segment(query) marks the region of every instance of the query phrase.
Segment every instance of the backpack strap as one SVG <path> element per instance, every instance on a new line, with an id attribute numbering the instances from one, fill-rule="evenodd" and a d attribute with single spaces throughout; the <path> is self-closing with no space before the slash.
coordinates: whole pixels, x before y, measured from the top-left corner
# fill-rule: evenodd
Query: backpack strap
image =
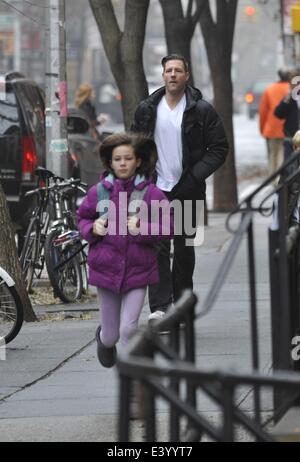
<path id="1" fill-rule="evenodd" d="M 110 192 L 103 184 L 101 180 L 97 185 L 97 193 L 98 201 L 97 210 L 99 213 L 99 218 L 107 219 L 108 215 L 108 207 L 101 207 L 100 211 L 100 203 L 104 201 L 109 201 L 110 197 Z M 130 196 L 128 207 L 129 208 L 130 203 L 135 202 L 134 212 L 127 213 L 129 216 L 133 216 L 137 214 L 137 209 L 141 207 L 138 205 L 142 202 L 146 192 L 148 188 L 148 184 L 147 186 L 140 190 L 138 189 L 134 189 Z"/>
<path id="2" fill-rule="evenodd" d="M 108 209 L 107 207 L 103 207 L 103 211 L 101 208 L 100 210 L 100 202 L 104 201 L 108 201 L 110 197 L 110 193 L 108 189 L 104 187 L 104 186 L 101 180 L 97 185 L 97 193 L 98 201 L 97 210 L 99 213 L 99 218 L 101 218 L 106 219 L 108 215 Z"/>
<path id="3" fill-rule="evenodd" d="M 142 202 L 146 192 L 147 192 L 148 186 L 148 185 L 143 188 L 144 189 L 138 190 L 139 189 L 134 189 L 130 196 L 130 198 L 128 208 L 129 208 L 131 203 L 135 200 L 135 204 L 134 211 L 128 213 L 128 216 L 132 216 L 136 215 L 138 207 L 139 209 L 140 207 L 139 203 L 140 204 Z"/>

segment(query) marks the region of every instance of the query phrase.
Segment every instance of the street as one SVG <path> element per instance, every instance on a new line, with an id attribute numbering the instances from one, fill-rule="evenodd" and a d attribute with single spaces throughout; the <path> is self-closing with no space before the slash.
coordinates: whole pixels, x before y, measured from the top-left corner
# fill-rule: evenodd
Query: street
<path id="1" fill-rule="evenodd" d="M 0 441 L 95 441 L 112 442 L 117 440 L 116 426 L 118 415 L 118 382 L 115 368 L 107 370 L 100 366 L 96 357 L 96 345 L 93 340 L 98 317 L 96 300 L 81 307 L 70 308 L 69 318 L 62 321 L 45 320 L 34 324 L 25 324 L 16 340 L 7 346 L 7 361 L 0 361 Z M 246 371 L 251 370 L 249 312 L 249 299 L 244 242 L 216 304 L 207 316 L 197 321 L 197 365 L 211 368 L 228 367 Z M 231 236 L 224 228 L 225 214 L 211 214 L 205 236 L 204 245 L 196 249 L 197 261 L 195 273 L 195 291 L 201 303 L 226 252 Z M 262 181 L 262 177 L 243 179 L 247 172 L 266 168 L 266 157 L 264 140 L 258 135 L 257 120 L 250 120 L 239 114 L 235 119 L 237 162 L 237 169 L 242 179 L 239 186 L 240 198 L 251 191 Z M 258 295 L 259 304 L 261 371 L 268 371 L 270 364 L 269 280 L 267 249 L 267 229 L 270 219 L 257 217 L 255 230 L 257 247 Z M 199 396 L 199 407 L 205 417 L 217 423 L 220 417 L 220 410 L 207 398 Z M 166 425 L 169 413 L 164 402 L 159 401 L 160 441 L 166 441 Z M 239 390 L 238 401 L 247 412 L 252 412 L 252 403 L 248 390 Z M 143 424 L 139 421 L 135 421 L 134 441 L 143 441 Z M 141 319 L 142 327 L 147 322 L 148 308 L 146 302 Z M 268 415 L 270 401 L 268 395 L 264 403 L 265 414 Z M 40 313 L 49 314 L 55 307 L 43 308 Z M 239 440 L 248 440 L 244 433 L 239 432 Z M 78 310 L 86 315 L 84 321 L 78 317 Z M 208 187 L 208 197 L 211 202 L 211 187 Z"/>

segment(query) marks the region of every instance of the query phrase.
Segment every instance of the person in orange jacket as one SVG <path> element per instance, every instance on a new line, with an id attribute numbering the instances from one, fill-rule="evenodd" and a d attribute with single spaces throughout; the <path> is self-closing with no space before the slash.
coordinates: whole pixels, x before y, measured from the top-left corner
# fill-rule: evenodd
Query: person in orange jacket
<path id="1" fill-rule="evenodd" d="M 283 70 L 279 70 L 278 73 L 280 80 L 268 86 L 262 96 L 259 109 L 259 119 L 260 131 L 263 137 L 266 138 L 268 150 L 269 168 L 269 173 L 271 174 L 279 168 L 283 161 L 283 145 L 284 131 L 283 129 L 284 121 L 277 118 L 274 114 L 275 109 L 282 99 L 286 97 L 289 92 L 289 81 L 290 75 L 288 71 Z"/>

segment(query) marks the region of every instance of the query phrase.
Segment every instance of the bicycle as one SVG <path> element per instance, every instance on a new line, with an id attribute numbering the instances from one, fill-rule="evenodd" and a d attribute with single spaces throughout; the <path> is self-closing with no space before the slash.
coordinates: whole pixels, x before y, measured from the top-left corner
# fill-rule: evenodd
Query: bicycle
<path id="1" fill-rule="evenodd" d="M 54 196 L 54 201 L 57 207 L 56 213 L 57 219 L 52 225 L 52 229 L 46 238 L 45 247 L 45 256 L 48 275 L 54 291 L 63 302 L 67 303 L 81 298 L 82 294 L 87 292 L 88 286 L 86 264 L 87 259 L 84 250 L 88 243 L 82 244 L 80 234 L 77 228 L 74 210 L 74 204 L 78 189 L 85 194 L 86 192 L 82 187 L 82 185 L 86 186 L 77 179 L 71 181 L 67 179 L 65 183 L 61 183 L 53 192 Z"/>
<path id="2" fill-rule="evenodd" d="M 14 280 L 10 276 L 1 266 L 0 269 L 0 347 L 3 340 L 7 344 L 15 338 L 19 332 L 22 326 L 24 318 L 23 304 L 16 288 Z"/>
<path id="3" fill-rule="evenodd" d="M 60 234 L 64 230 L 69 229 L 70 201 L 67 191 L 72 191 L 73 198 L 79 188 L 85 194 L 85 184 L 81 183 L 79 179 L 72 179 L 66 180 L 56 176 L 49 170 L 39 167 L 35 172 L 39 179 L 39 184 L 43 183 L 45 185 L 26 193 L 27 196 L 35 195 L 38 201 L 29 225 L 20 258 L 26 283 L 27 290 L 30 292 L 34 278 L 40 278 L 46 262 L 49 278 L 54 290 L 54 295 L 60 297 L 62 301 L 66 303 L 75 301 L 81 297 L 82 293 L 83 279 L 82 280 L 83 270 L 81 264 L 84 265 L 83 259 L 73 255 L 58 268 L 55 267 L 62 261 L 62 256 L 60 252 L 52 248 L 52 240 Z M 64 246 L 63 251 L 65 260 L 66 249 Z M 53 220 L 50 225 L 50 215 L 52 215 Z M 57 269 L 53 272 L 53 268 Z"/>
<path id="4" fill-rule="evenodd" d="M 24 195 L 27 197 L 37 195 L 37 205 L 33 212 L 26 234 L 20 257 L 20 261 L 28 293 L 30 293 L 32 287 L 33 279 L 40 279 L 44 266 L 45 260 L 43 250 L 47 232 L 49 227 L 50 219 L 48 209 L 50 194 L 49 179 L 55 176 L 53 173 L 46 169 L 39 167 L 35 170 L 35 175 L 38 176 L 38 185 L 44 184 L 45 186 L 29 191 Z"/>

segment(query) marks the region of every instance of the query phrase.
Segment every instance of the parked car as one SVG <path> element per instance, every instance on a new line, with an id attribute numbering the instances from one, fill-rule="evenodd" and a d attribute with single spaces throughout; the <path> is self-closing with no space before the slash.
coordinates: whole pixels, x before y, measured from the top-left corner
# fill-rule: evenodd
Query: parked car
<path id="1" fill-rule="evenodd" d="M 16 72 L 2 74 L 0 78 L 2 89 L 0 96 L 0 178 L 7 200 L 12 219 L 19 236 L 20 246 L 31 212 L 33 200 L 24 198 L 24 193 L 35 187 L 36 181 L 34 171 L 38 165 L 45 166 L 45 112 L 44 95 L 42 89 L 33 81 Z"/>
<path id="2" fill-rule="evenodd" d="M 248 115 L 250 119 L 254 118 L 256 114 L 258 114 L 259 110 L 259 106 L 262 95 L 264 91 L 271 82 L 265 81 L 258 81 L 253 84 L 248 90 L 245 95 L 245 101 L 247 105 L 247 109 Z"/>
<path id="3" fill-rule="evenodd" d="M 27 191 L 35 188 L 37 183 L 37 177 L 33 174 L 37 166 L 46 166 L 45 98 L 42 89 L 33 81 L 16 72 L 12 72 L 0 76 L 0 84 L 4 88 L 0 89 L 0 179 L 7 201 L 11 216 L 18 238 L 19 253 L 23 245 L 24 237 L 34 205 L 34 197 L 25 198 L 24 195 Z M 100 137 L 95 136 L 89 120 L 82 112 L 76 109 L 70 109 L 68 120 L 69 155 L 69 176 L 79 177 L 90 186 L 98 181 L 100 173 L 103 169 L 99 156 Z"/>

